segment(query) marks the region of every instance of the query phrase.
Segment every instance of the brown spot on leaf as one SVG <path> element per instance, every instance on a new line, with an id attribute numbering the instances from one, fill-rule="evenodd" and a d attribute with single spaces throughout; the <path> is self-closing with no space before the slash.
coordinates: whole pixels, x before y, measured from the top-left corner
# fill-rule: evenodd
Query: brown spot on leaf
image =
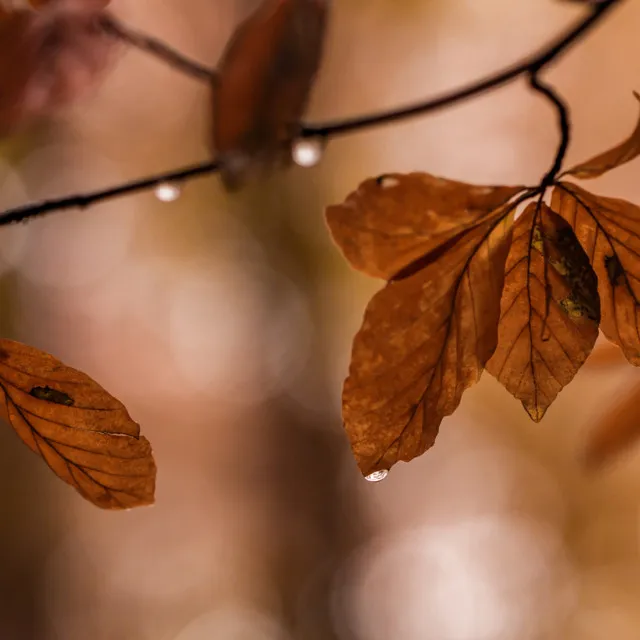
<path id="1" fill-rule="evenodd" d="M 581 318 L 585 315 L 585 311 L 580 303 L 577 298 L 572 295 L 571 296 L 561 299 L 559 303 L 562 309 L 570 318 L 574 319 Z"/>
<path id="2" fill-rule="evenodd" d="M 67 406 L 71 406 L 74 404 L 74 400 L 67 394 L 47 386 L 36 386 L 31 389 L 29 393 L 36 398 L 50 402 Z"/>
<path id="3" fill-rule="evenodd" d="M 640 259 L 640 208 L 623 200 L 595 195 L 571 183 L 561 182 L 553 189 L 551 207 L 569 223 L 588 257 L 597 277 L 598 292 L 601 305 L 601 328 L 605 336 L 620 347 L 629 361 L 635 365 L 640 365 Z"/>
<path id="4" fill-rule="evenodd" d="M 624 271 L 619 259 L 616 255 L 606 255 L 604 258 L 604 263 L 610 285 L 614 287 L 618 285 L 623 277 Z"/>

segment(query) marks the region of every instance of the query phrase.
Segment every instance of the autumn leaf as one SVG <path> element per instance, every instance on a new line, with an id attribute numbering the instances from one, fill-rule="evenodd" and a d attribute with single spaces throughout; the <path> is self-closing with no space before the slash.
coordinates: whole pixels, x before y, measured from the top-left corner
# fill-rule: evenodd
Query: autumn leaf
<path id="1" fill-rule="evenodd" d="M 523 405 L 532 419 L 538 422 L 557 395 L 573 378 L 590 353 L 597 339 L 600 314 L 596 277 L 583 250 L 569 225 L 544 204 L 531 203 L 514 224 L 512 246 L 507 260 L 497 347 L 486 367 Z"/>
<path id="2" fill-rule="evenodd" d="M 101 508 L 112 509 L 129 508 L 153 503 L 156 471 L 149 442 L 141 436 L 138 424 L 132 420 L 123 404 L 109 394 L 88 376 L 63 364 L 49 354 L 13 341 L 2 339 L 0 343 L 0 416 L 8 422 L 27 446 L 42 457 L 54 473 L 77 490 L 82 496 Z"/>
<path id="3" fill-rule="evenodd" d="M 640 154 L 640 119 L 634 130 L 631 134 L 625 141 L 611 149 L 575 166 L 563 173 L 563 176 L 569 175 L 581 179 L 589 179 L 597 177 L 634 159 Z M 640 103 L 640 94 L 634 92 L 635 97 Z"/>
<path id="4" fill-rule="evenodd" d="M 636 383 L 633 388 L 620 399 L 616 398 L 611 404 L 610 408 L 595 425 L 588 437 L 584 453 L 584 460 L 587 466 L 595 469 L 611 461 L 635 444 L 640 438 L 640 385 Z"/>
<path id="5" fill-rule="evenodd" d="M 515 203 L 505 203 L 481 217 L 479 211 L 474 222 L 455 234 L 448 223 L 456 215 L 453 209 L 442 209 L 443 233 L 439 233 L 436 218 L 430 222 L 435 239 L 423 238 L 429 253 L 408 264 L 406 258 L 414 256 L 415 239 L 409 232 L 405 239 L 410 249 L 405 251 L 398 235 L 390 234 L 391 243 L 405 259 L 393 261 L 383 241 L 389 236 L 389 221 L 403 205 L 419 211 L 409 199 L 389 208 L 389 218 L 367 214 L 378 209 L 368 197 L 365 209 L 354 207 L 352 197 L 346 206 L 351 210 L 353 229 L 366 229 L 363 237 L 381 245 L 354 254 L 345 232 L 342 215 L 334 208 L 330 211 L 330 225 L 335 239 L 359 268 L 377 275 L 386 274 L 404 264 L 402 270 L 369 302 L 361 329 L 355 337 L 349 374 L 343 390 L 343 418 L 356 460 L 363 474 L 389 468 L 399 460 L 411 460 L 433 445 L 442 418 L 456 410 L 464 390 L 476 382 L 496 345 L 504 267 L 509 247 Z M 464 192 L 476 187 L 461 185 L 452 190 L 452 183 L 442 180 L 434 186 L 433 206 L 443 206 L 443 193 L 449 193 L 453 202 L 465 202 Z M 359 191 L 367 194 L 373 185 L 368 181 Z M 384 221 L 379 234 L 375 228 L 375 219 Z M 410 216 L 418 231 L 418 220 Z M 359 224 L 360 213 L 366 221 Z M 417 180 L 412 176 L 398 179 Z M 395 196 L 403 197 L 400 189 Z"/>
<path id="6" fill-rule="evenodd" d="M 291 144 L 298 130 L 320 62 L 329 0 L 264 0 L 255 13 L 239 26 L 232 37 L 222 57 L 213 93 L 214 122 L 213 135 L 214 147 L 222 166 L 221 175 L 223 182 L 228 189 L 236 189 L 245 182 L 247 175 L 277 163 L 286 163 L 290 160 Z"/>
<path id="7" fill-rule="evenodd" d="M 104 0 L 43 0 L 32 3 L 35 9 L 0 10 L 0 130 L 0 134 L 5 134 L 37 118 L 49 115 L 77 99 L 93 85 L 107 65 L 116 41 L 105 33 L 99 23 L 102 8 L 107 4 Z"/>
<path id="8" fill-rule="evenodd" d="M 626 358 L 634 365 L 640 365 L 640 208 L 623 200 L 594 195 L 572 183 L 560 182 L 553 190 L 551 207 L 570 224 L 587 255 L 598 279 L 598 290 L 601 302 L 601 328 L 605 336 L 621 348 Z"/>
<path id="9" fill-rule="evenodd" d="M 326 218 L 331 234 L 351 265 L 371 276 L 390 279 L 407 266 L 434 250 L 505 203 L 525 187 L 493 187 L 476 186 L 440 178 L 424 173 L 406 174 L 388 174 L 366 180 L 341 204 L 327 207 Z"/>

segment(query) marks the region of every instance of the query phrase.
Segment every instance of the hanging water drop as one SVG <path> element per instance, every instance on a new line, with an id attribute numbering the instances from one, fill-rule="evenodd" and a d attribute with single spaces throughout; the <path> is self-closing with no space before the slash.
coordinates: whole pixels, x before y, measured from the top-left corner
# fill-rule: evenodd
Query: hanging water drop
<path id="1" fill-rule="evenodd" d="M 181 193 L 181 189 L 177 184 L 165 182 L 157 185 L 154 192 L 157 199 L 163 202 L 174 202 L 180 197 Z"/>
<path id="2" fill-rule="evenodd" d="M 302 167 L 308 168 L 317 165 L 322 156 L 324 145 L 321 138 L 301 138 L 294 142 L 292 149 L 292 157 L 295 163 Z"/>
<path id="3" fill-rule="evenodd" d="M 385 479 L 388 475 L 389 471 L 384 469 L 383 470 L 379 470 L 372 473 L 366 476 L 365 479 L 370 482 L 379 482 Z"/>

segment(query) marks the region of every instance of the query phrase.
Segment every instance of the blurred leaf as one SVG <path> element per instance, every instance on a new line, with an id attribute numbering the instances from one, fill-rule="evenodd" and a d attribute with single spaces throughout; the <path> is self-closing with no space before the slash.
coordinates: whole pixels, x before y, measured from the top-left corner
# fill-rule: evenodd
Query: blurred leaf
<path id="1" fill-rule="evenodd" d="M 367 198 L 367 208 L 353 207 L 352 229 L 366 229 L 365 238 L 372 233 L 378 249 L 353 255 L 353 247 L 336 208 L 330 210 L 330 223 L 335 239 L 362 270 L 380 275 L 405 266 L 368 304 L 362 327 L 355 338 L 349 375 L 345 383 L 343 397 L 343 418 L 357 462 L 363 474 L 389 468 L 399 460 L 411 460 L 433 445 L 442 418 L 456 410 L 464 390 L 476 382 L 496 346 L 504 268 L 510 241 L 514 204 L 505 204 L 492 211 L 471 214 L 476 224 L 469 223 L 456 233 L 450 233 L 450 221 L 458 212 L 443 205 L 448 202 L 455 206 L 468 199 L 470 186 L 426 179 L 432 188 L 432 201 L 425 199 L 420 189 L 410 189 L 420 177 L 394 177 L 395 181 L 410 186 L 408 194 L 398 187 L 390 200 L 386 190 L 367 181 L 360 191 L 368 194 L 376 188 L 390 215 L 385 217 L 375 198 Z M 438 208 L 443 220 L 443 233 L 438 228 L 436 215 L 431 223 L 434 236 L 417 240 L 406 237 L 398 244 L 390 222 L 400 210 L 416 212 Z M 412 214 L 398 221 L 408 236 L 420 228 Z M 386 253 L 385 234 L 391 236 L 391 245 L 399 249 L 402 259 L 396 259 Z M 409 263 L 415 253 L 413 248 L 423 242 L 429 253 Z M 487 196 L 504 201 L 510 189 L 500 194 L 490 187 Z M 383 221 L 379 234 L 375 221 Z"/>
<path id="2" fill-rule="evenodd" d="M 426 173 L 388 174 L 366 180 L 341 204 L 328 207 L 326 213 L 328 226 L 335 241 L 353 267 L 371 276 L 390 279 L 413 262 L 432 251 L 512 198 L 524 187 L 483 187 L 442 179 Z"/>
<path id="3" fill-rule="evenodd" d="M 0 9 L 0 129 L 0 134 L 5 134 L 37 118 L 50 115 L 61 107 L 78 99 L 85 90 L 92 86 L 106 66 L 116 41 L 104 33 L 97 19 L 106 2 L 102 0 L 52 0 L 33 3 L 37 10 L 25 8 L 16 10 Z"/>
<path id="4" fill-rule="evenodd" d="M 628 363 L 622 352 L 617 346 L 607 342 L 605 342 L 595 348 L 589 358 L 587 365 L 592 369 L 616 368 L 624 365 L 628 365 Z"/>
<path id="5" fill-rule="evenodd" d="M 2 406 L 0 414 L 13 428 L 27 446 L 44 458 L 49 467 L 63 480 L 74 487 L 81 495 L 101 508 L 114 509 L 129 508 L 153 503 L 156 471 L 149 442 L 141 436 L 138 424 L 132 420 L 123 404 L 109 394 L 88 376 L 63 364 L 49 354 L 19 343 L 3 339 L 0 343 L 0 387 Z"/>
<path id="6" fill-rule="evenodd" d="M 634 365 L 640 365 L 640 208 L 623 200 L 594 195 L 572 183 L 560 182 L 553 190 L 551 207 L 570 224 L 586 253 L 597 276 L 601 308 L 601 327 L 604 335 L 622 349 L 626 358 Z"/>
<path id="7" fill-rule="evenodd" d="M 497 348 L 486 367 L 523 405 L 530 416 L 536 422 L 540 420 L 561 389 L 571 381 L 590 353 L 597 339 L 600 314 L 596 277 L 583 250 L 569 225 L 544 204 L 531 203 L 514 224 L 513 240 L 507 261 Z"/>
<path id="8" fill-rule="evenodd" d="M 562 174 L 573 176 L 579 179 L 589 179 L 597 177 L 634 159 L 640 154 L 640 119 L 634 130 L 631 134 L 625 141 L 611 149 L 592 158 L 570 169 Z M 636 91 L 634 95 L 640 103 L 640 96 Z"/>
<path id="9" fill-rule="evenodd" d="M 329 0 L 264 0 L 256 12 L 239 26 L 230 40 L 220 62 L 218 79 L 213 89 L 214 126 L 213 131 L 214 147 L 222 164 L 221 177 L 227 189 L 237 189 L 245 182 L 247 175 L 276 163 L 289 161 L 292 141 L 298 131 L 299 123 L 307 104 L 314 78 L 320 64 Z"/>
<path id="10" fill-rule="evenodd" d="M 617 398 L 611 402 L 610 408 L 595 426 L 588 437 L 584 455 L 585 464 L 589 467 L 596 468 L 611 461 L 636 443 L 640 437 L 640 385 L 636 384 L 630 392 L 623 396 L 622 400 Z"/>
<path id="11" fill-rule="evenodd" d="M 94 11 L 103 9 L 110 4 L 110 0 L 27 0 L 30 6 L 37 10 L 59 10 L 80 12 L 87 11 Z"/>

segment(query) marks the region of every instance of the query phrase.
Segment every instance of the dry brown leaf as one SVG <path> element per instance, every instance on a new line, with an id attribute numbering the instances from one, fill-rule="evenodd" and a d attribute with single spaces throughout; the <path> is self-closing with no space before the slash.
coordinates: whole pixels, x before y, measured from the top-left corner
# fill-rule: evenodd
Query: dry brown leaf
<path id="1" fill-rule="evenodd" d="M 640 119 L 634 130 L 631 134 L 625 141 L 611 149 L 592 158 L 564 172 L 563 175 L 573 176 L 579 179 L 588 179 L 595 178 L 636 158 L 640 153 Z M 634 91 L 635 98 L 640 102 L 640 95 Z"/>
<path id="2" fill-rule="evenodd" d="M 609 462 L 635 444 L 640 437 L 640 384 L 636 384 L 631 390 L 620 399 L 616 398 L 610 403 L 610 408 L 593 429 L 588 439 L 584 454 L 584 460 L 586 465 L 592 468 L 597 468 Z"/>
<path id="3" fill-rule="evenodd" d="M 375 295 L 367 307 L 363 324 L 354 341 L 350 371 L 343 391 L 343 418 L 357 462 L 363 474 L 389 468 L 399 460 L 409 461 L 433 445 L 442 418 L 452 413 L 459 404 L 463 391 L 478 380 L 496 345 L 504 267 L 509 247 L 513 205 L 505 205 L 459 235 L 438 247 Z"/>
<path id="4" fill-rule="evenodd" d="M 594 195 L 571 183 L 562 182 L 554 188 L 551 207 L 570 224 L 590 260 L 598 280 L 598 290 L 601 302 L 601 329 L 608 339 L 621 347 L 626 358 L 634 365 L 640 365 L 640 208 L 623 200 Z"/>
<path id="5" fill-rule="evenodd" d="M 583 250 L 569 225 L 544 204 L 531 203 L 514 224 L 511 249 L 507 260 L 497 347 L 486 367 L 523 405 L 530 416 L 536 423 L 540 420 L 561 389 L 571 381 L 590 353 L 597 339 L 600 314 L 596 277 Z"/>
<path id="6" fill-rule="evenodd" d="M 320 63 L 329 0 L 264 0 L 256 12 L 240 25 L 230 40 L 220 62 L 218 79 L 213 91 L 214 109 L 213 143 L 222 166 L 221 177 L 226 187 L 231 190 L 242 186 L 248 174 L 278 162 L 287 163 L 290 159 L 291 143 L 296 134 L 311 91 L 312 84 Z"/>
<path id="7" fill-rule="evenodd" d="M 74 487 L 81 495 L 101 508 L 120 509 L 152 504 L 154 500 L 156 469 L 149 442 L 141 436 L 138 424 L 132 420 L 123 404 L 109 394 L 88 376 L 63 364 L 49 354 L 13 341 L 2 339 L 0 343 L 0 416 L 8 422 L 27 446 L 44 458 L 49 467 L 63 480 Z"/>
<path id="8" fill-rule="evenodd" d="M 389 174 L 366 180 L 341 204 L 328 207 L 326 213 L 327 222 L 332 236 L 352 266 L 374 277 L 390 279 L 409 265 L 460 233 L 467 227 L 476 223 L 489 213 L 504 204 L 524 188 L 522 187 L 495 187 L 477 186 L 444 179 L 425 173 Z"/>

